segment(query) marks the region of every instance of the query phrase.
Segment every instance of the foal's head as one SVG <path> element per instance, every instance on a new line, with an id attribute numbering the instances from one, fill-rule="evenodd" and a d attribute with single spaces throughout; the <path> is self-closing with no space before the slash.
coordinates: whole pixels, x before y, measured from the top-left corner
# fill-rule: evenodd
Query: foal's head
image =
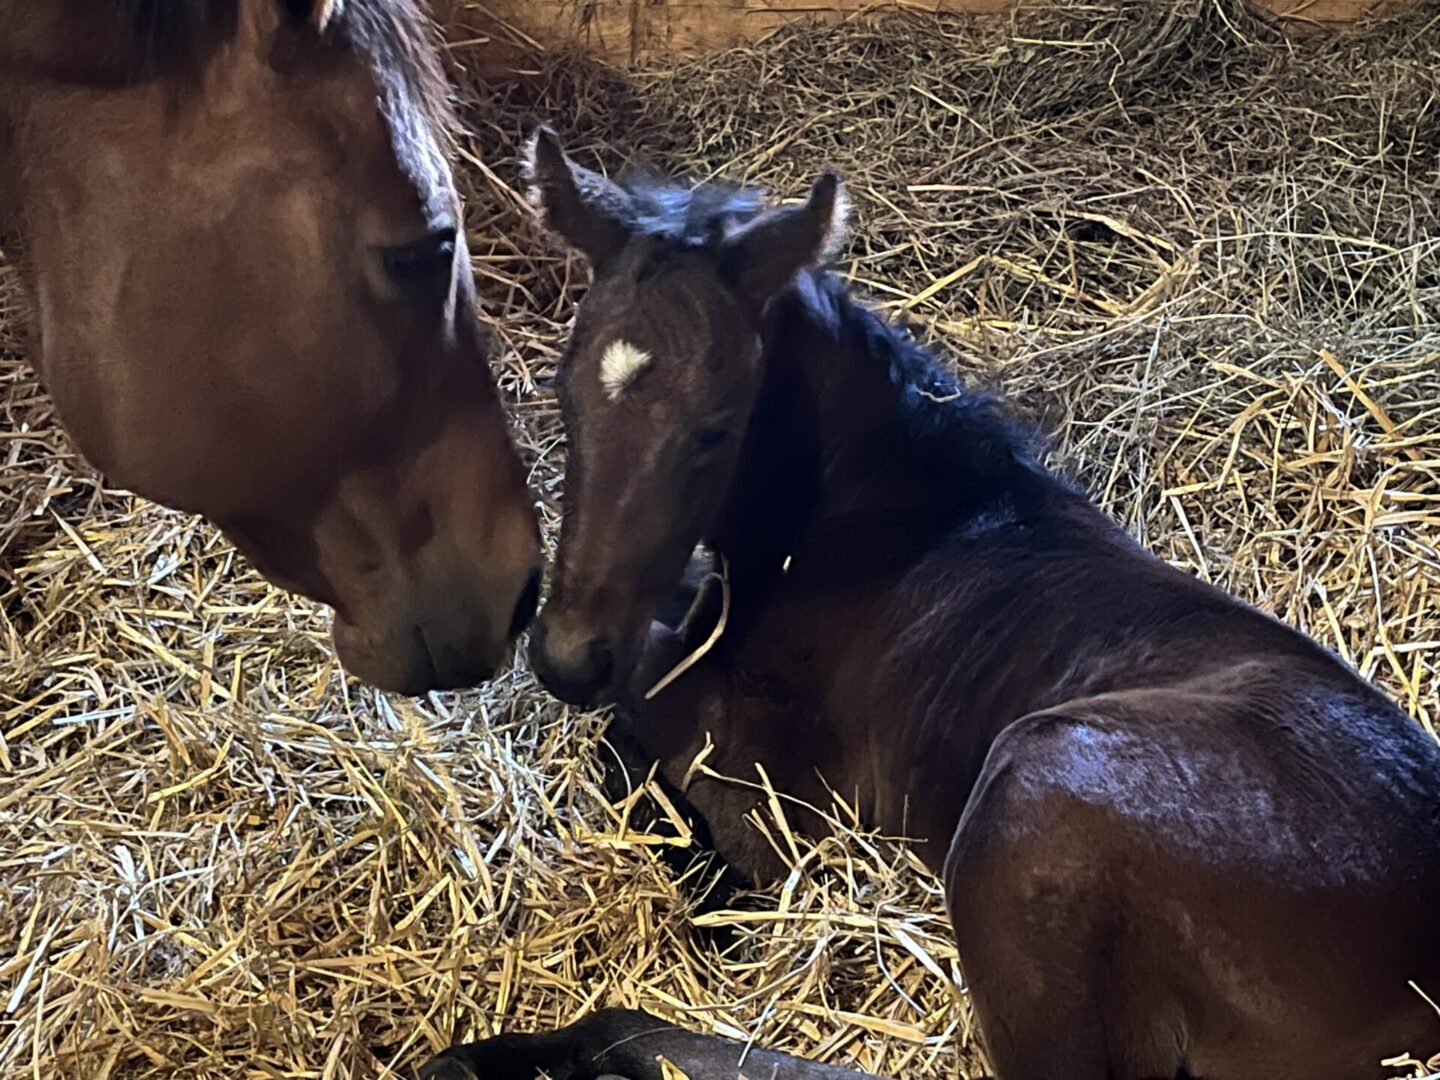
<path id="1" fill-rule="evenodd" d="M 799 270 L 825 257 L 842 229 L 843 197 L 834 174 L 821 175 L 804 203 L 767 210 L 754 193 L 712 186 L 692 190 L 641 180 L 622 187 L 569 161 L 547 128 L 533 138 L 530 171 L 545 224 L 589 259 L 595 280 L 581 305 L 557 382 L 568 438 L 564 520 L 554 589 L 532 638 L 532 661 L 545 686 L 565 700 L 591 704 L 611 698 L 627 684 L 654 615 L 675 592 L 691 552 L 713 522 L 729 488 L 763 376 L 763 320 L 768 304 L 788 287 Z"/>
<path id="2" fill-rule="evenodd" d="M 120 486 L 215 521 L 270 580 L 333 606 L 339 656 L 356 675 L 383 688 L 411 691 L 473 683 L 491 672 L 534 609 L 539 551 L 533 506 L 488 369 L 457 196 L 446 151 L 447 87 L 421 10 L 409 0 L 0 0 L 0 232 L 19 231 L 39 315 L 38 367 L 79 450 Z"/>

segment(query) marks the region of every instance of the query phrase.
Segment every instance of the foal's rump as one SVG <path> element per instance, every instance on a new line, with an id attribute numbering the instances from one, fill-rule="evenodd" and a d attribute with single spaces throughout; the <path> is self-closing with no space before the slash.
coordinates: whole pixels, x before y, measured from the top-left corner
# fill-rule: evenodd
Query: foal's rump
<path id="1" fill-rule="evenodd" d="M 1182 686 L 1100 695 L 1020 719 L 997 739 L 953 839 L 944 877 L 965 971 L 987 1025 L 986 1040 L 1000 1075 L 1091 1077 L 1381 1077 L 1383 1057 L 1440 1048 L 1440 1019 L 1408 983 L 1440 989 L 1440 926 L 1424 903 L 1440 886 L 1440 804 L 1435 795 L 1436 749 L 1418 726 L 1347 673 L 1319 681 L 1280 676 L 1281 667 L 1256 659 Z"/>

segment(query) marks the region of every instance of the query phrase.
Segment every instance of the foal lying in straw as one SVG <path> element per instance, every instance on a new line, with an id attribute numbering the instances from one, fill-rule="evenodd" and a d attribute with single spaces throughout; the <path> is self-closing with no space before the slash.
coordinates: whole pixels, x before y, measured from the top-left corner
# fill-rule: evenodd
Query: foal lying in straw
<path id="1" fill-rule="evenodd" d="M 1440 1020 L 1409 984 L 1440 986 L 1440 922 L 1426 906 L 1440 891 L 1440 747 L 1335 656 L 1302 634 L 1151 556 L 1086 498 L 1036 463 L 993 402 L 954 383 L 925 352 L 852 299 L 841 279 L 814 268 L 837 243 L 844 207 L 837 179 L 823 175 L 803 204 L 767 210 L 751 191 L 639 181 L 620 186 L 570 163 L 547 130 L 534 142 L 533 176 L 545 222 L 592 261 L 596 282 L 580 309 L 559 385 L 570 444 L 558 581 L 531 643 L 536 671 L 556 695 L 580 703 L 617 702 L 620 728 L 678 786 L 708 738 L 710 767 L 685 789 L 725 861 L 755 877 L 778 871 L 772 850 L 741 819 L 763 796 L 713 775 L 745 776 L 760 762 L 776 787 L 814 806 L 827 802 L 826 783 L 854 798 L 869 823 L 923 838 L 920 853 L 942 875 L 961 958 L 996 1075 L 1003 1080 L 1161 1078 L 1350 1080 L 1381 1075 L 1383 1056 L 1440 1042 Z M 562 1031 L 455 1047 L 427 1066 L 429 1077 L 663 1079 L 672 1065 L 694 1079 L 856 1077 L 858 1073 L 740 1047 L 628 1011 L 601 1011 Z M 672 604 L 691 552 L 701 540 L 726 564 L 725 627 L 715 647 L 656 694 L 646 694 L 716 623 L 713 611 L 682 633 L 652 620 Z"/>

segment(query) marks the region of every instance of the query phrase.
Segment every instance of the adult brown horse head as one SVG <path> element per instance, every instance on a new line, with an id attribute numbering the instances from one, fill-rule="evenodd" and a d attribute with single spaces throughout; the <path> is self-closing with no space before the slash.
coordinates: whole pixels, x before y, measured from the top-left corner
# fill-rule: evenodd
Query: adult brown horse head
<path id="1" fill-rule="evenodd" d="M 540 558 L 533 505 L 486 362 L 458 201 L 447 154 L 447 88 L 425 20 L 410 0 L 0 0 L 0 232 L 18 236 L 22 269 L 38 308 L 38 368 L 78 449 L 113 481 L 162 504 L 207 516 L 273 583 L 333 606 L 336 650 L 353 674 L 382 688 L 411 693 L 476 683 L 494 670 L 535 608 Z"/>

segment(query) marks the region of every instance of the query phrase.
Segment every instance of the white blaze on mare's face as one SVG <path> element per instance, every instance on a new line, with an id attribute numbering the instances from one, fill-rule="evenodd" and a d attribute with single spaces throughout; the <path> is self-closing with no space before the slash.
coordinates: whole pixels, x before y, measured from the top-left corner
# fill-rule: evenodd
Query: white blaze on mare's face
<path id="1" fill-rule="evenodd" d="M 629 384 L 651 361 L 651 355 L 626 340 L 616 340 L 609 344 L 602 355 L 600 369 L 600 380 L 610 400 L 617 400 Z"/>

